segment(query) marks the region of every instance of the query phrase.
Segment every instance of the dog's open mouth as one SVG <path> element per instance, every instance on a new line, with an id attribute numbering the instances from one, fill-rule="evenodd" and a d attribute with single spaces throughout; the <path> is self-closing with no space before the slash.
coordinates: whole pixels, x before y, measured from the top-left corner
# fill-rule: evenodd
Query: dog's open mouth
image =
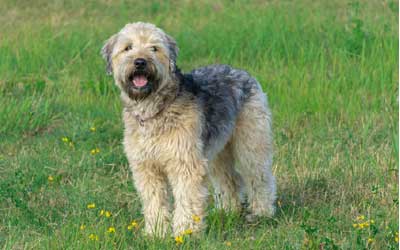
<path id="1" fill-rule="evenodd" d="M 140 88 L 146 86 L 148 83 L 148 77 L 146 73 L 144 72 L 135 72 L 132 77 L 131 82 L 132 82 L 134 86 Z"/>

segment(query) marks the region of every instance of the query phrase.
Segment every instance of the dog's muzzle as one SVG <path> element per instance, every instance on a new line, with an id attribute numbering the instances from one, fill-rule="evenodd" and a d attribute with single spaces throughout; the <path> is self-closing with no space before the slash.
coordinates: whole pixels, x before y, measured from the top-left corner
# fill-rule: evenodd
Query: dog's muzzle
<path id="1" fill-rule="evenodd" d="M 147 61 L 142 58 L 138 58 L 134 60 L 134 72 L 131 73 L 129 77 L 129 82 L 134 85 L 133 86 L 137 88 L 141 88 L 146 87 L 149 82 L 149 73 L 147 67 Z"/>
<path id="2" fill-rule="evenodd" d="M 131 67 L 129 67 L 129 71 L 127 72 L 125 80 L 124 89 L 132 99 L 139 99 L 147 97 L 151 92 L 155 91 L 158 87 L 158 79 L 156 69 L 152 62 L 148 60 L 142 58 L 138 58 L 133 61 Z"/>

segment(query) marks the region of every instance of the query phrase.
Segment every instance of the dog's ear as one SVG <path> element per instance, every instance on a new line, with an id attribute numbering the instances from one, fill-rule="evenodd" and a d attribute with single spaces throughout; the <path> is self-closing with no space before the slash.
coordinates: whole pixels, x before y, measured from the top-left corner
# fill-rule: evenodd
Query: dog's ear
<path id="1" fill-rule="evenodd" d="M 178 55 L 179 49 L 176 42 L 171 36 L 167 35 L 164 36 L 166 36 L 166 40 L 169 52 L 170 62 L 170 70 L 173 72 L 175 72 L 176 68 L 176 60 Z"/>
<path id="2" fill-rule="evenodd" d="M 112 66 L 112 62 L 111 57 L 114 46 L 117 40 L 117 34 L 116 34 L 112 36 L 105 42 L 105 43 L 101 50 L 101 54 L 104 59 L 106 62 L 106 72 L 108 75 L 112 75 L 113 71 Z"/>

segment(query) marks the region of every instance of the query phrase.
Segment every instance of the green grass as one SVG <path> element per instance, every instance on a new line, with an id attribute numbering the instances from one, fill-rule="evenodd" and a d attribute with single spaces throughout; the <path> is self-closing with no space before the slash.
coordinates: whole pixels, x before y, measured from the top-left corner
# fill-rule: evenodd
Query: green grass
<path id="1" fill-rule="evenodd" d="M 398 72 L 398 2 L 390 0 L 380 1 L 335 0 L 331 1 L 236 1 L 130 1 L 44 1 L 0 1 L 0 249 L 391 249 L 399 249 L 394 237 L 398 229 Z M 208 229 L 198 237 L 186 237 L 183 245 L 177 246 L 172 238 L 161 240 L 147 238 L 141 235 L 142 220 L 140 201 L 135 192 L 121 144 L 122 136 L 121 107 L 117 89 L 105 72 L 105 65 L 99 53 L 102 43 L 126 23 L 140 20 L 156 23 L 176 38 L 181 50 L 178 63 L 184 71 L 209 63 L 224 63 L 246 69 L 260 81 L 268 95 L 274 118 L 274 131 L 276 150 L 273 169 L 278 181 L 279 202 L 276 217 L 250 224 L 237 214 L 226 214 L 214 209 L 212 201 L 209 206 Z M 353 229 L 353 224 L 374 219 L 374 224 L 362 229 Z M 139 229 L 132 231 L 126 229 L 131 220 L 139 221 Z M 111 211 L 113 216 L 109 218 L 98 216 L 101 209 Z M 105 233 L 109 225 L 116 228 L 116 234 Z M 89 240 L 90 233 L 98 234 L 99 241 Z M 96 203 L 96 209 L 87 209 L 87 203 Z M 99 147 L 100 153 L 91 156 L 90 151 Z M 355 219 L 361 215 L 366 217 L 361 221 Z M 61 141 L 64 136 L 72 143 Z M 83 224 L 87 226 L 83 231 L 79 227 Z M 89 131 L 94 125 L 96 132 Z"/>

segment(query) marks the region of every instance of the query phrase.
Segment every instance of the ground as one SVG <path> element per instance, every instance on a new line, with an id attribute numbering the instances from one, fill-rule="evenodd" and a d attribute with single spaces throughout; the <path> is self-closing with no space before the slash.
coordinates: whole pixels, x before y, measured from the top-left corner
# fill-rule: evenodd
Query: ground
<path id="1" fill-rule="evenodd" d="M 22 1 L 0 0 L 0 248 L 5 249 L 325 249 L 398 249 L 398 19 L 398 1 L 311 1 L 206 1 L 118 1 Z M 211 63 L 223 63 L 246 69 L 260 81 L 268 95 L 274 119 L 275 153 L 273 170 L 278 182 L 277 214 L 274 218 L 248 223 L 239 215 L 219 212 L 210 202 L 208 221 L 209 227 L 203 235 L 194 237 L 189 234 L 177 239 L 155 240 L 142 236 L 143 217 L 140 212 L 141 205 L 133 186 L 121 143 L 122 136 L 121 103 L 111 77 L 105 75 L 105 65 L 99 53 L 103 42 L 126 23 L 140 20 L 154 23 L 176 38 L 181 50 L 177 64 L 185 71 Z"/>

